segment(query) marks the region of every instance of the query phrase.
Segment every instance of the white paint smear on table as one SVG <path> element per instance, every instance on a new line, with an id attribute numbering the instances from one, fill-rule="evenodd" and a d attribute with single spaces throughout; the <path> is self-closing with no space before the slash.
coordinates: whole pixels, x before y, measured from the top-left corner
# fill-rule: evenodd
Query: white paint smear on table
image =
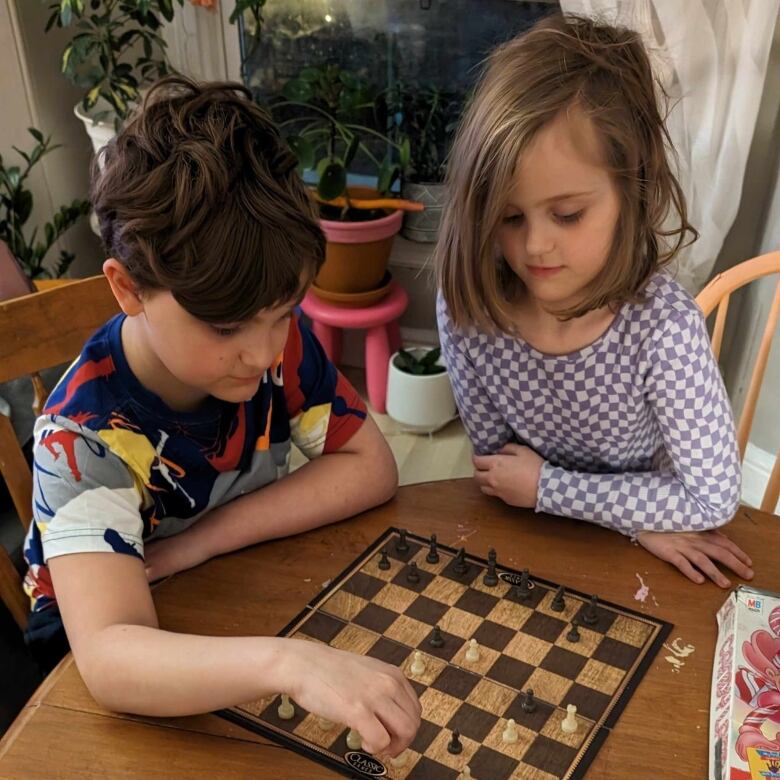
<path id="1" fill-rule="evenodd" d="M 678 673 L 685 663 L 682 659 L 686 658 L 695 651 L 695 646 L 688 644 L 683 645 L 683 639 L 678 637 L 669 644 L 664 643 L 663 647 L 672 654 L 664 658 L 671 666 L 673 672 Z"/>

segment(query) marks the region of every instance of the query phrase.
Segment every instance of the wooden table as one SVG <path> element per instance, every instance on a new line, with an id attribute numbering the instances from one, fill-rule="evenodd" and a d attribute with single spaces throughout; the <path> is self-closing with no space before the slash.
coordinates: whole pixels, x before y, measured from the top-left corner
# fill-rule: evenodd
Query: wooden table
<path id="1" fill-rule="evenodd" d="M 499 559 L 516 568 L 528 566 L 534 574 L 658 616 L 676 624 L 669 639 L 696 647 L 677 671 L 662 650 L 588 772 L 591 778 L 704 778 L 707 764 L 710 681 L 716 631 L 715 615 L 727 594 L 713 584 L 695 585 L 618 534 L 583 523 L 516 510 L 483 496 L 470 479 L 425 484 L 401 489 L 393 502 L 352 520 L 298 537 L 264 544 L 210 562 L 164 582 L 153 594 L 162 627 L 171 630 L 215 635 L 276 634 L 327 581 L 347 565 L 390 524 L 423 534 L 437 533 L 442 543 L 464 545 L 482 557 L 492 545 L 499 551 Z M 41 686 L 0 743 L 0 778 L 80 778 L 219 778 L 336 778 L 336 774 L 212 715 L 169 719 L 140 718 L 106 712 L 91 699 L 69 655 Z M 756 587 L 780 590 L 777 555 L 780 544 L 780 521 L 774 516 L 743 507 L 728 532 L 753 557 Z M 639 574 L 651 590 L 644 603 L 635 601 Z"/>

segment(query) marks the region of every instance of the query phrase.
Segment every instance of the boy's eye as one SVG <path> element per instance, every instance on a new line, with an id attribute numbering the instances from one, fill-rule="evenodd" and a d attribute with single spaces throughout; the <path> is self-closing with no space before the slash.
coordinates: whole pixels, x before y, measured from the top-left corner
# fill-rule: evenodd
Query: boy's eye
<path id="1" fill-rule="evenodd" d="M 566 224 L 570 224 L 578 222 L 582 217 L 584 213 L 584 209 L 568 214 L 556 214 L 555 219 L 562 223 Z"/>
<path id="2" fill-rule="evenodd" d="M 232 336 L 238 331 L 239 327 L 221 327 L 212 325 L 212 330 L 218 335 L 224 337 Z"/>

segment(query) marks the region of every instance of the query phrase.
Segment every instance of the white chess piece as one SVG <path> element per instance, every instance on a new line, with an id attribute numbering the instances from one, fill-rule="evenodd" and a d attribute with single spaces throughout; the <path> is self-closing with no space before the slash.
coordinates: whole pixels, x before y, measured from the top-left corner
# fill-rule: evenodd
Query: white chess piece
<path id="1" fill-rule="evenodd" d="M 503 742 L 509 744 L 515 744 L 518 740 L 518 734 L 515 721 L 514 719 L 509 719 L 502 735 Z"/>
<path id="2" fill-rule="evenodd" d="M 280 719 L 285 720 L 291 720 L 295 715 L 295 711 L 294 707 L 290 701 L 289 695 L 285 694 L 281 694 L 281 703 L 278 708 L 277 712 Z"/>
<path id="3" fill-rule="evenodd" d="M 389 763 L 395 768 L 399 768 L 403 767 L 406 763 L 408 754 L 406 750 L 403 750 L 399 755 L 395 757 L 390 759 Z"/>
<path id="4" fill-rule="evenodd" d="M 578 723 L 576 719 L 577 707 L 570 703 L 567 707 L 567 715 L 561 723 L 561 728 L 564 733 L 573 733 L 577 731 Z"/>
<path id="5" fill-rule="evenodd" d="M 422 675 L 425 671 L 425 664 L 422 657 L 422 653 L 419 651 L 415 651 L 412 664 L 410 668 L 410 671 L 413 676 L 418 676 Z"/>
<path id="6" fill-rule="evenodd" d="M 326 718 L 320 717 L 317 721 L 319 728 L 323 731 L 328 731 L 333 728 L 334 723 Z"/>
<path id="7" fill-rule="evenodd" d="M 474 780 L 472 777 L 471 771 L 468 765 L 466 765 L 458 776 L 457 780 Z"/>
<path id="8" fill-rule="evenodd" d="M 479 647 L 476 639 L 473 638 L 469 640 L 469 645 L 465 655 L 466 661 L 473 663 L 477 662 L 480 658 Z"/>
<path id="9" fill-rule="evenodd" d="M 360 734 L 356 730 L 352 729 L 348 733 L 346 739 L 347 746 L 352 750 L 357 751 L 362 749 L 362 739 Z"/>

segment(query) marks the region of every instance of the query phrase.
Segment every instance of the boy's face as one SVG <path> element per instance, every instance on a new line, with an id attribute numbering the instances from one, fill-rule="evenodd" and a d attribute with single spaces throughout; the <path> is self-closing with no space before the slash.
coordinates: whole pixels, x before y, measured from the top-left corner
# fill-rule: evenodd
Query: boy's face
<path id="1" fill-rule="evenodd" d="M 211 395 L 228 402 L 246 401 L 254 396 L 265 372 L 285 348 L 292 313 L 297 301 L 262 310 L 251 319 L 240 323 L 209 324 L 188 313 L 174 298 L 170 291 L 148 291 L 142 296 L 143 312 L 136 320 L 135 326 L 148 352 L 153 352 L 157 363 L 158 379 L 171 388 L 175 397 L 190 398 L 195 399 Z"/>
<path id="2" fill-rule="evenodd" d="M 550 310 L 561 310 L 577 304 L 587 292 L 587 287 L 604 268 L 612 242 L 620 208 L 619 192 L 602 160 L 602 151 L 593 123 L 580 112 L 575 110 L 562 114 L 539 132 L 520 159 L 498 233 L 498 241 L 503 257 L 523 282 L 529 295 Z"/>

